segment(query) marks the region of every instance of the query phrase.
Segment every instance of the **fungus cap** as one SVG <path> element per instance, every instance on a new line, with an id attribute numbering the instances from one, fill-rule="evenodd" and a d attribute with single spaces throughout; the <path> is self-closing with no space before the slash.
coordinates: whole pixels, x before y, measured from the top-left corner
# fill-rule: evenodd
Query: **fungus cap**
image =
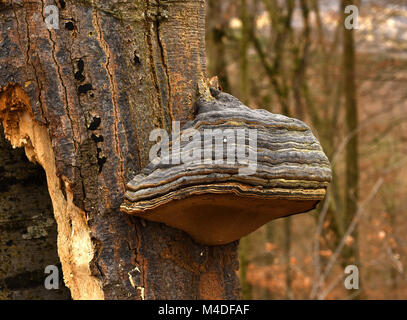
<path id="1" fill-rule="evenodd" d="M 168 142 L 163 141 L 160 146 L 161 154 L 128 183 L 121 210 L 125 213 L 138 216 L 147 220 L 161 222 L 189 233 L 196 241 L 208 245 L 219 245 L 228 243 L 241 238 L 274 219 L 311 210 L 324 198 L 331 176 L 330 164 L 321 147 L 308 126 L 299 120 L 272 113 L 265 110 L 251 110 L 234 97 L 216 90 L 211 90 L 213 97 L 209 99 L 201 98 L 197 103 L 197 117 L 182 128 L 180 137 Z M 247 153 L 255 156 L 255 163 L 250 163 Z M 239 154 L 239 150 L 243 144 L 244 152 Z M 173 161 L 186 158 L 191 161 Z M 180 148 L 175 148 L 178 140 Z"/>

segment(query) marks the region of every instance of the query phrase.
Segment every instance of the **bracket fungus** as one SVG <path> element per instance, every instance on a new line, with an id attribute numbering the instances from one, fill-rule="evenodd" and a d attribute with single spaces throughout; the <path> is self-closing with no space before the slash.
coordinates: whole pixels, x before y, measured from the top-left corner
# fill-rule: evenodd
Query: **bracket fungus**
<path id="1" fill-rule="evenodd" d="M 307 125 L 296 119 L 258 109 L 254 110 L 247 107 L 234 97 L 215 89 L 211 89 L 212 96 L 199 99 L 197 103 L 197 114 L 194 120 L 187 122 L 177 136 L 170 139 L 162 139 L 156 146 L 157 155 L 145 168 L 128 183 L 121 209 L 125 213 L 138 216 L 144 219 L 163 223 L 185 231 L 197 241 L 207 245 L 220 245 L 234 241 L 250 233 L 269 221 L 278 218 L 311 210 L 324 198 L 331 176 L 330 164 L 319 143 Z"/>

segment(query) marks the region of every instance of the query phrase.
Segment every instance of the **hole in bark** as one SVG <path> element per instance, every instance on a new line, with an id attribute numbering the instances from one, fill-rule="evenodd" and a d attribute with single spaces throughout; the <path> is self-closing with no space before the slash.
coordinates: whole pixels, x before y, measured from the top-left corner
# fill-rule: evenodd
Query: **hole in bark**
<path id="1" fill-rule="evenodd" d="M 65 28 L 70 31 L 73 31 L 74 29 L 74 24 L 70 21 L 66 23 L 65 24 Z"/>
<path id="2" fill-rule="evenodd" d="M 98 171 L 100 174 L 103 168 L 103 166 L 106 162 L 107 160 L 108 159 L 104 156 L 101 157 L 102 149 L 99 147 L 97 147 L 97 160 L 99 168 L 99 171 Z"/>
<path id="3" fill-rule="evenodd" d="M 93 117 L 93 119 L 88 128 L 90 130 L 95 130 L 100 126 L 101 122 L 101 118 L 99 117 Z"/>
<path id="4" fill-rule="evenodd" d="M 102 150 L 100 146 L 98 146 L 98 143 L 100 143 L 104 141 L 104 140 L 103 136 L 99 136 L 93 133 L 92 132 L 91 138 L 96 144 L 97 145 L 96 152 L 97 150 L 97 155 L 96 155 L 99 168 L 98 173 L 101 173 L 103 168 L 103 165 L 106 163 L 107 159 L 105 156 L 101 156 Z M 94 117 L 93 119 L 97 121 L 99 121 L 98 126 L 100 123 L 100 118 L 98 118 Z"/>
<path id="5" fill-rule="evenodd" d="M 77 71 L 74 76 L 76 80 L 80 81 L 81 82 L 85 80 L 85 76 L 83 75 L 84 67 L 84 61 L 81 59 L 80 58 L 77 62 Z"/>
<path id="6" fill-rule="evenodd" d="M 90 83 L 86 83 L 88 84 L 80 85 L 78 88 L 78 93 L 81 94 L 85 94 L 89 91 L 92 90 L 92 85 Z"/>
<path id="7" fill-rule="evenodd" d="M 23 148 L 13 149 L 8 141 L 4 137 L 3 128 L 0 122 L 0 167 L 3 171 L 1 177 L 8 179 L 7 190 L 0 190 L 0 285 L 2 293 L 9 299 L 70 299 L 70 292 L 62 282 L 62 272 L 59 258 L 57 252 L 57 225 L 54 218 L 51 200 L 48 192 L 47 183 L 44 170 L 39 166 L 28 161 Z M 46 290 L 44 283 L 45 277 L 44 270 L 47 265 L 56 265 L 59 269 L 60 286 L 58 290 Z"/>
<path id="8" fill-rule="evenodd" d="M 90 230 L 86 220 L 86 213 L 80 208 L 75 205 L 74 192 L 72 188 L 72 182 L 66 177 L 62 177 L 65 184 L 66 201 L 60 187 L 60 182 L 51 140 L 46 126 L 34 120 L 34 116 L 31 111 L 30 99 L 19 85 L 10 85 L 3 88 L 3 92 L 0 96 L 0 115 L 7 138 L 14 147 L 24 147 L 28 159 L 35 163 L 39 163 L 46 173 L 46 184 L 49 191 L 48 195 L 52 201 L 54 214 L 58 223 L 58 253 L 65 269 L 63 273 L 70 276 L 65 278 L 73 297 L 77 299 L 104 299 L 100 280 L 92 276 L 90 269 L 90 263 L 94 257 L 90 237 Z M 30 213 L 31 229 L 21 228 L 14 233 L 20 233 L 16 238 L 25 240 L 28 238 L 32 239 L 30 245 L 49 235 L 36 226 L 32 225 L 34 219 L 38 219 L 41 215 L 32 215 L 30 207 L 42 201 L 30 201 L 28 197 L 32 195 L 33 187 L 25 199 L 20 211 L 13 216 L 26 212 Z M 21 194 L 17 193 L 5 198 L 14 203 L 19 199 Z M 44 227 L 51 227 L 55 224 L 47 219 Z M 42 263 L 46 266 L 54 263 L 43 260 Z M 1 250 L 0 252 L 0 266 L 3 265 Z M 50 248 L 41 248 L 46 253 Z M 22 268 L 20 263 L 13 267 Z M 0 215 L 0 222 L 6 221 Z M 4 283 L 0 283 L 0 288 L 4 288 Z M 0 236 L 0 249 L 3 239 Z M 0 198 L 0 209 L 3 204 Z M 40 235 L 33 239 L 32 235 Z M 0 275 L 4 271 L 0 267 Z M 23 259 L 28 260 L 26 254 Z M 22 223 L 21 219 L 16 223 Z M 75 230 L 82 230 L 76 233 Z M 23 266 L 23 271 L 27 271 Z M 76 281 L 71 280 L 76 277 Z M 10 252 L 9 248 L 5 248 Z"/>
<path id="9" fill-rule="evenodd" d="M 102 171 L 104 163 L 105 164 L 107 160 L 108 159 L 104 156 L 100 158 L 99 155 L 99 151 L 98 153 L 98 157 L 99 173 L 103 172 Z"/>
<path id="10" fill-rule="evenodd" d="M 76 72 L 75 75 L 75 79 L 81 82 L 85 80 L 85 78 L 83 74 L 79 72 Z"/>
<path id="11" fill-rule="evenodd" d="M 98 136 L 94 134 L 93 135 L 92 133 L 91 138 L 95 143 L 103 142 L 104 140 L 103 136 Z"/>
<path id="12" fill-rule="evenodd" d="M 84 61 L 81 59 L 79 59 L 77 63 L 78 72 L 82 73 L 84 70 Z"/>
<path id="13" fill-rule="evenodd" d="M 134 51 L 134 62 L 137 66 L 138 65 L 142 62 L 141 61 L 137 53 L 137 51 Z"/>
<path id="14" fill-rule="evenodd" d="M 60 7 L 61 9 L 65 9 L 66 5 L 66 2 L 63 0 L 59 0 Z"/>

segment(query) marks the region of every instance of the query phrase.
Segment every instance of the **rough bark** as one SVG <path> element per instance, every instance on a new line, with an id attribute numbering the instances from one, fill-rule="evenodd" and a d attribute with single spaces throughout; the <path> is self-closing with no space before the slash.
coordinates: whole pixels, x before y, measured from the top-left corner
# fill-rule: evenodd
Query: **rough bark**
<path id="1" fill-rule="evenodd" d="M 184 233 L 161 224 L 145 221 L 120 213 L 119 207 L 122 201 L 126 183 L 148 163 L 149 133 L 154 128 L 170 129 L 172 120 L 179 120 L 183 123 L 192 118 L 199 85 L 205 74 L 204 29 L 205 5 L 203 0 L 177 1 L 82 1 L 58 1 L 60 21 L 60 29 L 48 30 L 44 23 L 46 1 L 0 1 L 0 19 L 2 26 L 0 53 L 0 114 L 6 137 L 15 146 L 24 147 L 28 158 L 40 164 L 45 170 L 49 191 L 58 228 L 58 250 L 66 283 L 74 299 L 182 299 L 213 298 L 230 299 L 239 297 L 239 286 L 236 271 L 238 267 L 236 243 L 217 247 L 200 246 Z"/>

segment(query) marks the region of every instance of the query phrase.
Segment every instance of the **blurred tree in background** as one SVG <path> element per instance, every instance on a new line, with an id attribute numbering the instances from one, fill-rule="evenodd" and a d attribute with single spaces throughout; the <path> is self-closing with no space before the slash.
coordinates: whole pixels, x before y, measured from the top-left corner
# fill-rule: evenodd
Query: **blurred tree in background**
<path id="1" fill-rule="evenodd" d="M 302 299 L 407 298 L 407 281 L 404 266 L 407 261 L 407 235 L 404 231 L 407 226 L 407 92 L 405 88 L 407 80 L 407 5 L 404 1 L 354 0 L 256 0 L 224 1 L 208 0 L 207 37 L 209 76 L 218 76 L 223 90 L 231 93 L 253 108 L 261 108 L 302 119 L 312 128 L 332 163 L 333 180 L 324 203 L 311 213 L 274 221 L 242 240 L 240 252 L 241 267 L 240 274 L 244 298 L 271 299 Z M 344 287 L 345 267 L 352 264 L 359 266 L 359 290 L 348 290 Z M 349 30 L 344 27 L 344 20 L 350 15 L 344 11 L 350 4 L 358 8 L 358 29 Z"/>

